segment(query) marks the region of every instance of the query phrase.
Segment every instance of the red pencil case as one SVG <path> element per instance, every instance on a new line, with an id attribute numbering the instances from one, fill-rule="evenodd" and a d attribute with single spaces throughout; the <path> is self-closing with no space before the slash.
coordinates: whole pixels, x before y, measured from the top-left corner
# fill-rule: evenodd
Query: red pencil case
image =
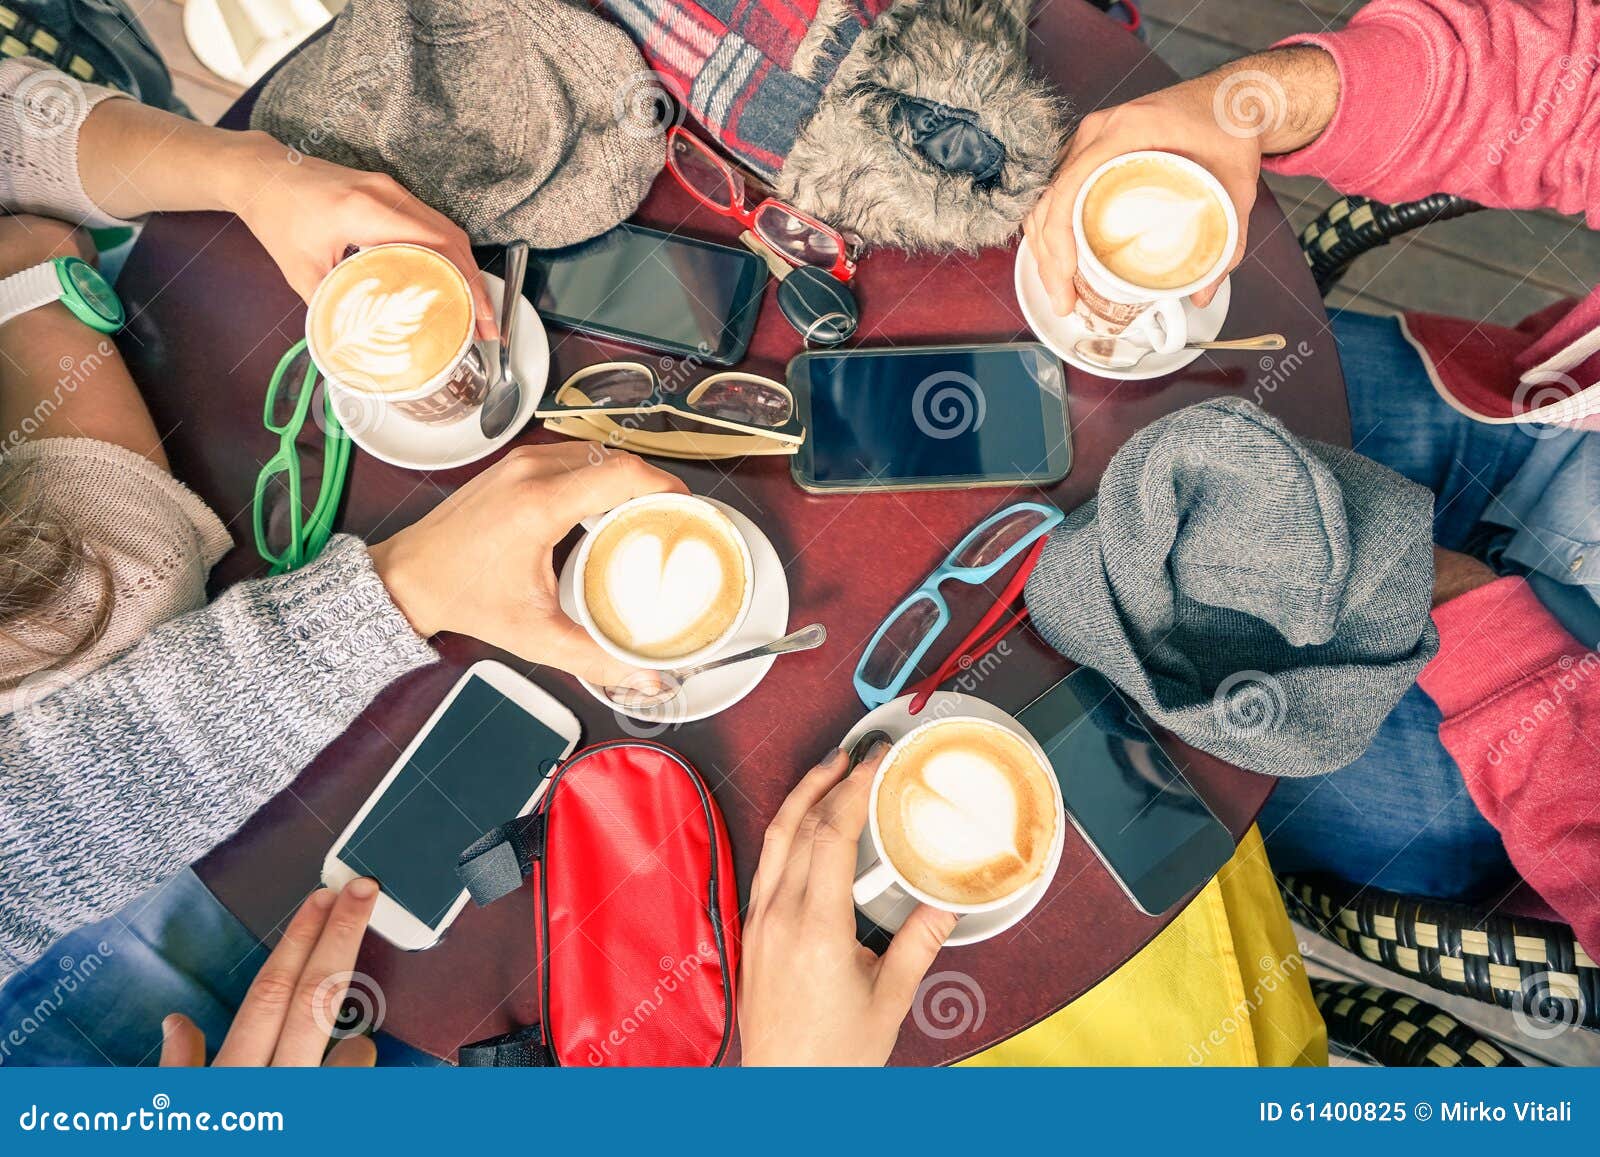
<path id="1" fill-rule="evenodd" d="M 719 1064 L 727 1053 L 735 1021 L 735 981 L 739 952 L 738 896 L 724 817 L 701 776 L 686 760 L 661 744 L 616 740 L 580 750 L 559 766 L 539 804 L 530 814 L 499 826 L 462 853 L 457 871 L 476 903 L 487 904 L 520 887 L 526 877 L 533 887 L 540 988 L 540 1023 L 459 1049 L 462 1066 L 702 1066 Z"/>

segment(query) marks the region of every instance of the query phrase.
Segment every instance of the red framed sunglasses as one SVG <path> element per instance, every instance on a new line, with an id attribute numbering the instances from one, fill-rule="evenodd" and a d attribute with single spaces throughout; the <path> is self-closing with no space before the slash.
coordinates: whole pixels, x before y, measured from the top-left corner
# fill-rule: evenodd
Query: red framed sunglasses
<path id="1" fill-rule="evenodd" d="M 722 215 L 736 219 L 793 266 L 818 266 L 843 282 L 854 276 L 860 243 L 786 203 L 769 196 L 751 208 L 746 204 L 746 178 L 715 153 L 710 146 L 679 125 L 670 129 L 667 139 L 667 166 L 679 183 L 698 201 Z"/>

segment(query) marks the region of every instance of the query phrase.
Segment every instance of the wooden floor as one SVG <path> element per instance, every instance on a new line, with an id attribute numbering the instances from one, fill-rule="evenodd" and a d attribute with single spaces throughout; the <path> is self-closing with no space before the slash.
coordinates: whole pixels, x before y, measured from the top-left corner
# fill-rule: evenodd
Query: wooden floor
<path id="1" fill-rule="evenodd" d="M 1487 212 L 1427 227 L 1361 259 L 1329 297 L 1330 304 L 1380 313 L 1417 308 L 1509 324 L 1563 296 L 1585 294 L 1600 281 L 1600 235 L 1584 229 L 1579 221 L 1547 213 Z M 1259 50 L 1292 33 L 1340 27 L 1361 3 L 1336 0 L 1141 0 L 1152 48 L 1182 76 L 1193 76 L 1250 51 Z M 172 68 L 178 92 L 202 121 L 214 122 L 240 91 L 207 71 L 190 52 L 182 34 L 182 0 L 131 0 Z M 1305 225 L 1336 198 L 1327 187 L 1309 179 L 1269 177 L 1269 183 L 1296 229 Z M 1077 0 L 1038 0 L 1049 4 Z"/>

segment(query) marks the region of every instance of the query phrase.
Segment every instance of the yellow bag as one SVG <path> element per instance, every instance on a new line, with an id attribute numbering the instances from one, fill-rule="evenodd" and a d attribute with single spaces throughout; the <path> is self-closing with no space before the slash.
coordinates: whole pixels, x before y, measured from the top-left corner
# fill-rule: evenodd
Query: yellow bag
<path id="1" fill-rule="evenodd" d="M 1055 1015 L 962 1063 L 980 1066 L 1249 1066 L 1326 1065 L 1326 1027 L 1313 1000 L 1287 915 L 1273 879 L 1259 831 L 1253 826 L 1223 869 L 1156 939 L 1110 976 Z"/>

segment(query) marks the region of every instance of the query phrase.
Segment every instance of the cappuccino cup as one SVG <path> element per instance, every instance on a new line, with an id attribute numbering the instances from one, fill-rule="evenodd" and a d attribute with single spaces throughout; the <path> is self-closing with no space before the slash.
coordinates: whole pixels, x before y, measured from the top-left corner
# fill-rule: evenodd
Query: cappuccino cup
<path id="1" fill-rule="evenodd" d="M 472 293 L 462 272 L 444 256 L 423 246 L 393 242 L 359 250 L 336 265 L 320 283 L 307 310 L 306 339 L 311 358 L 326 379 L 349 395 L 382 403 L 409 418 L 436 426 L 460 421 L 480 408 L 488 388 L 487 374 L 474 346 L 476 319 Z"/>
<path id="2" fill-rule="evenodd" d="M 657 494 L 629 500 L 593 522 L 579 546 L 575 562 L 574 603 L 578 621 L 594 641 L 614 657 L 640 668 L 665 670 L 712 657 L 736 635 L 748 615 L 753 596 L 754 566 L 747 541 L 732 520 L 716 505 L 700 497 L 676 494 Z"/>
<path id="3" fill-rule="evenodd" d="M 856 876 L 852 891 L 855 904 L 863 908 L 894 890 L 925 904 L 957 914 L 991 912 L 1010 905 L 1057 869 L 1064 837 L 1064 807 L 1053 769 L 1029 738 L 1001 723 L 971 715 L 924 722 L 894 743 L 878 768 L 871 789 L 869 825 L 873 862 Z"/>
<path id="4" fill-rule="evenodd" d="M 1130 338 L 1163 355 L 1179 351 L 1189 340 L 1183 300 L 1222 276 L 1238 243 L 1238 222 L 1235 209 L 1221 184 L 1208 170 L 1185 157 L 1159 150 L 1126 153 L 1102 164 L 1083 182 L 1074 204 L 1073 227 L 1078 264 L 1072 283 L 1078 299 L 1073 309 L 1092 333 Z"/>

